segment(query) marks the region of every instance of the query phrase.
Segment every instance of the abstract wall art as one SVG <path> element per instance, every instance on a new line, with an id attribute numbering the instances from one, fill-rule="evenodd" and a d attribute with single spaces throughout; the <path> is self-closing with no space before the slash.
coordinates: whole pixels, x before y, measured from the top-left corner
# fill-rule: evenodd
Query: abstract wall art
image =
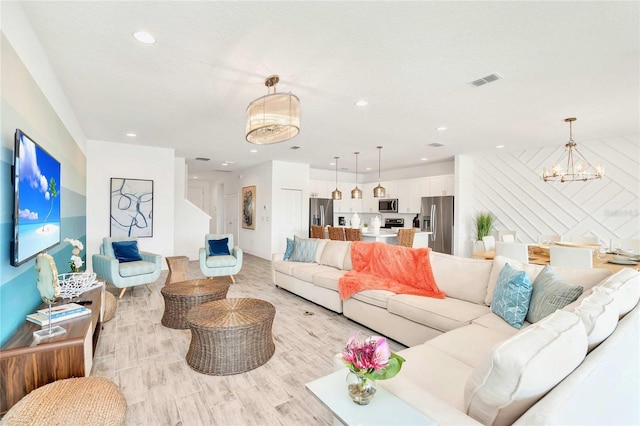
<path id="1" fill-rule="evenodd" d="M 242 228 L 256 230 L 256 186 L 242 187 Z"/>
<path id="2" fill-rule="evenodd" d="M 147 180 L 124 178 L 111 178 L 110 209 L 110 237 L 153 237 L 153 180 Z"/>

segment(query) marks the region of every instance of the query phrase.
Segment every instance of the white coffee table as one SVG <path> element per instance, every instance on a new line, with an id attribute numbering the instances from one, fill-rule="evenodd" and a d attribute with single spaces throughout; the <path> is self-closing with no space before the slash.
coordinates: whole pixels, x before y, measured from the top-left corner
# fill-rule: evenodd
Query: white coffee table
<path id="1" fill-rule="evenodd" d="M 337 419 L 346 425 L 438 425 L 435 421 L 412 407 L 402 400 L 378 385 L 376 394 L 369 404 L 363 406 L 355 404 L 347 393 L 346 377 L 349 370 L 343 369 L 306 384 L 306 388 L 318 399 L 331 410 Z"/>

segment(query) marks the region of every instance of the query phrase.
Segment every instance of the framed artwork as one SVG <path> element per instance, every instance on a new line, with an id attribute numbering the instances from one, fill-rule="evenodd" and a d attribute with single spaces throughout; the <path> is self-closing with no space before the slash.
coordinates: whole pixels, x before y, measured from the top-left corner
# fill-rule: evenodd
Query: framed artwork
<path id="1" fill-rule="evenodd" d="M 124 178 L 111 178 L 110 207 L 110 237 L 153 237 L 153 180 L 147 180 Z"/>
<path id="2" fill-rule="evenodd" d="M 242 187 L 242 228 L 247 229 L 256 229 L 256 187 L 254 186 Z"/>

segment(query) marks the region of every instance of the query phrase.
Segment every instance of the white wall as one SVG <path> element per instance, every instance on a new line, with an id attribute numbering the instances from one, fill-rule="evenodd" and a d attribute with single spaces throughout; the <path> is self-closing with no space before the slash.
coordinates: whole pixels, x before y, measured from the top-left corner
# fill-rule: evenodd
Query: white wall
<path id="1" fill-rule="evenodd" d="M 169 149 L 101 141 L 89 140 L 87 146 L 87 268 L 91 269 L 91 255 L 99 252 L 99 246 L 103 237 L 110 235 L 110 178 L 122 178 L 149 179 L 154 181 L 153 220 L 153 238 L 139 238 L 139 246 L 141 250 L 168 256 L 174 255 L 174 195 L 175 189 L 174 180 L 174 150 Z M 162 262 L 164 270 L 167 262 Z"/>
<path id="2" fill-rule="evenodd" d="M 285 222 L 281 217 L 287 210 L 284 205 L 285 201 L 281 198 L 282 194 L 281 189 L 297 190 L 301 191 L 302 200 L 301 209 L 301 217 L 304 228 L 308 222 L 309 212 L 309 182 L 310 168 L 308 164 L 293 163 L 278 161 L 273 161 L 272 182 L 273 199 L 272 218 L 272 226 L 271 253 L 285 252 L 286 244 L 286 237 L 292 238 L 294 235 L 284 235 L 284 230 Z M 308 229 L 298 229 L 298 235 L 305 238 L 308 236 Z"/>
<path id="3" fill-rule="evenodd" d="M 473 250 L 473 243 L 477 237 L 474 223 L 473 194 L 474 159 L 469 156 L 459 155 L 455 157 L 455 180 L 454 217 L 454 247 L 453 254 L 457 256 L 466 257 L 471 257 Z"/>
<path id="4" fill-rule="evenodd" d="M 497 219 L 493 234 L 497 235 L 497 229 L 513 229 L 518 231 L 517 239 L 523 242 L 536 242 L 539 234 L 560 234 L 568 242 L 572 236 L 591 235 L 608 244 L 611 238 L 640 238 L 640 135 L 632 135 L 577 143 L 581 153 L 594 165 L 602 164 L 605 168 L 605 176 L 600 180 L 567 183 L 543 182 L 540 178 L 540 171 L 557 162 L 564 150 L 564 145 L 475 157 L 473 180 L 474 185 L 473 196 L 474 213 L 485 211 L 493 213 Z"/>
<path id="5" fill-rule="evenodd" d="M 225 184 L 225 194 L 234 193 L 238 193 L 239 206 L 238 210 L 240 214 L 239 221 L 240 226 L 239 233 L 239 246 L 245 251 L 250 254 L 267 259 L 271 259 L 271 252 L 272 196 L 272 162 L 266 162 L 253 167 L 239 172 L 237 182 L 234 186 L 230 181 L 229 185 Z M 241 187 L 256 185 L 256 226 L 254 230 L 242 228 L 242 206 Z"/>

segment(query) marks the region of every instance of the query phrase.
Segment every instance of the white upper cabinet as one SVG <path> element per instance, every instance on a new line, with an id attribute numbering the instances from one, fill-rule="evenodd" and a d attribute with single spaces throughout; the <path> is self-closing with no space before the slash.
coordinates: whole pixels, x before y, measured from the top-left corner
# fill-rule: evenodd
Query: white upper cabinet
<path id="1" fill-rule="evenodd" d="M 399 198 L 399 181 L 395 180 L 396 181 L 385 181 L 380 183 L 385 189 L 386 194 L 384 198 L 386 199 Z"/>
<path id="2" fill-rule="evenodd" d="M 439 196 L 454 195 L 454 191 L 455 185 L 454 175 L 445 175 L 441 176 L 434 176 L 430 178 L 430 183 L 431 189 L 430 191 L 432 196 Z"/>
<path id="3" fill-rule="evenodd" d="M 376 182 L 374 183 L 369 183 L 363 184 L 362 188 L 363 192 L 363 213 L 378 213 L 379 208 L 378 201 L 380 199 L 373 197 L 373 189 L 379 184 Z"/>
<path id="4" fill-rule="evenodd" d="M 422 188 L 423 178 L 417 178 L 413 179 L 406 179 L 398 181 L 399 185 L 398 194 L 399 192 L 398 211 L 400 213 L 419 213 L 421 205 Z"/>

